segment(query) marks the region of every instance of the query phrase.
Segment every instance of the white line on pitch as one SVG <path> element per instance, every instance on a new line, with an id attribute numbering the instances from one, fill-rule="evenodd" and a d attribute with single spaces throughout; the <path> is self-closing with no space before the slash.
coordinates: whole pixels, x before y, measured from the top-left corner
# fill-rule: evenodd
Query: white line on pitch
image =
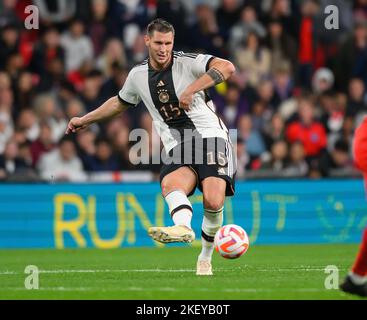
<path id="1" fill-rule="evenodd" d="M 42 287 L 37 290 L 44 291 L 50 291 L 73 292 L 88 291 L 111 292 L 141 291 L 143 292 L 152 291 L 156 292 L 159 291 L 170 292 L 168 291 L 175 292 L 184 291 L 187 289 L 181 289 L 170 287 L 151 288 L 141 287 L 129 287 L 117 289 L 109 289 L 89 287 Z M 205 288 L 190 288 L 191 292 L 195 291 L 200 292 L 213 292 L 236 293 L 266 292 L 272 293 L 273 292 L 297 292 L 302 293 L 311 292 L 323 292 L 327 290 L 320 288 L 304 288 L 296 289 L 282 288 L 278 289 L 256 288 L 248 288 L 240 289 L 242 288 L 232 289 L 221 289 L 213 288 L 215 289 Z M 3 288 L 4 291 L 20 291 L 29 292 L 25 288 L 19 287 L 11 287 L 9 288 Z"/>
<path id="2" fill-rule="evenodd" d="M 57 270 L 39 270 L 39 273 L 50 274 L 74 273 L 115 273 L 120 273 L 118 272 L 125 273 L 129 272 L 142 273 L 148 272 L 169 273 L 190 272 L 194 272 L 197 270 L 193 269 L 119 269 L 115 270 L 105 269 L 101 270 L 97 269 L 93 270 L 94 269 L 64 269 L 66 270 L 61 269 Z M 0 271 L 0 275 L 11 275 L 22 274 L 21 272 L 7 271 Z"/>
<path id="3" fill-rule="evenodd" d="M 150 273 L 148 272 L 156 273 L 166 273 L 195 272 L 195 269 L 114 269 L 116 270 L 110 269 L 57 269 L 55 270 L 39 270 L 39 273 L 50 274 L 76 273 L 127 273 L 131 272 L 136 273 Z M 259 269 L 242 267 L 244 268 L 235 268 L 231 269 L 223 268 L 213 269 L 219 272 L 224 271 L 228 272 L 233 271 L 246 271 L 267 272 L 271 271 L 284 272 L 300 272 L 304 271 L 308 272 L 317 271 L 324 271 L 326 268 L 296 268 L 265 268 Z M 22 274 L 21 272 L 9 271 L 0 271 L 0 275 L 11 275 Z"/>

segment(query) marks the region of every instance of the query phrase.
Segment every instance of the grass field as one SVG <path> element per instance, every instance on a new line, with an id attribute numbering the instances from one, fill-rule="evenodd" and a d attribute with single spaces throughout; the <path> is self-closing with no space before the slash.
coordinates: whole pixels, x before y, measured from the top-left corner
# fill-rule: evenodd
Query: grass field
<path id="1" fill-rule="evenodd" d="M 199 248 L 190 247 L 152 248 L 139 248 L 108 250 L 85 249 L 67 250 L 0 250 L 0 299 L 177 299 L 336 299 L 359 299 L 336 290 L 326 290 L 324 284 L 326 275 L 324 270 L 327 265 L 335 265 L 340 269 L 339 278 L 343 279 L 353 260 L 357 251 L 357 245 L 305 245 L 263 246 L 251 246 L 244 256 L 236 260 L 225 260 L 215 253 L 213 263 L 215 275 L 211 277 L 196 277 L 194 269 Z M 24 273 L 25 265 L 35 265 L 40 269 L 39 282 L 40 290 L 26 290 L 23 285 L 27 275 Z"/>

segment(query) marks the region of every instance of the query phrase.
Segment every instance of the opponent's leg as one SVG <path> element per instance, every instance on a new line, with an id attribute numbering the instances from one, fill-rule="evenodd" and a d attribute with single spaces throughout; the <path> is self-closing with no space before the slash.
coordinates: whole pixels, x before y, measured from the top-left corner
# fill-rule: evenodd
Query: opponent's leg
<path id="1" fill-rule="evenodd" d="M 346 277 L 340 287 L 342 291 L 365 297 L 367 297 L 367 227 L 364 232 L 361 245 L 358 254 L 351 271 Z M 364 174 L 365 191 L 367 192 L 367 117 L 363 121 L 355 131 L 353 145 L 354 155 L 354 159 L 358 167 Z"/>
<path id="2" fill-rule="evenodd" d="M 360 246 L 358 254 L 352 269 L 352 273 L 357 276 L 364 278 L 364 282 L 367 282 L 367 228 L 366 228 L 363 235 L 362 242 Z"/>
<path id="3" fill-rule="evenodd" d="M 162 183 L 161 181 L 162 194 L 168 205 L 171 216 L 175 226 L 169 227 L 153 227 L 148 230 L 149 235 L 155 240 L 163 243 L 176 242 L 192 242 L 195 238 L 195 234 L 191 228 L 192 208 L 191 204 L 187 197 L 187 195 L 196 187 L 196 174 L 188 167 L 180 167 L 180 168 L 172 172 L 163 178 Z"/>
<path id="4" fill-rule="evenodd" d="M 344 281 L 340 286 L 340 289 L 344 291 L 349 293 L 356 294 L 363 297 L 367 297 L 367 228 L 366 228 L 363 235 L 362 242 L 355 261 L 351 271 L 347 276 Z"/>
<path id="5" fill-rule="evenodd" d="M 197 261 L 197 275 L 212 275 L 211 259 L 214 249 L 214 237 L 216 233 L 222 225 L 223 221 L 223 208 L 225 199 L 226 181 L 220 178 L 214 177 L 209 177 L 202 180 L 203 192 L 204 215 L 202 225 L 202 249 Z"/>

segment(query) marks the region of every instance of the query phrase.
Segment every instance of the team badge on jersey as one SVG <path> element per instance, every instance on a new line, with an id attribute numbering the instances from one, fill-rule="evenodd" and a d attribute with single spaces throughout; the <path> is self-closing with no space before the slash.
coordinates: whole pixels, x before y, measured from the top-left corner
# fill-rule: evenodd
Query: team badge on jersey
<path id="1" fill-rule="evenodd" d="M 169 96 L 168 91 L 163 89 L 158 91 L 158 95 L 160 102 L 165 103 L 167 103 L 169 100 Z"/>

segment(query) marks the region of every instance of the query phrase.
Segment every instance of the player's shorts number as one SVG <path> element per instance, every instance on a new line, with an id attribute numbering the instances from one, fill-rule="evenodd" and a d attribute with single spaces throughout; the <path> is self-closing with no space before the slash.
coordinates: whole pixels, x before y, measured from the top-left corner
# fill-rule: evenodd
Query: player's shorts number
<path id="1" fill-rule="evenodd" d="M 214 153 L 214 151 L 212 151 L 207 153 L 207 164 L 209 165 L 213 165 L 218 164 L 218 165 L 223 167 L 226 166 L 227 162 L 226 157 L 224 153 L 225 152 L 218 152 L 217 155 L 217 163 L 216 161 Z"/>
<path id="2" fill-rule="evenodd" d="M 164 121 L 169 121 L 180 116 L 181 116 L 181 110 L 178 106 L 174 106 L 171 104 L 167 105 L 165 105 L 160 108 L 161 114 L 164 118 Z"/>

